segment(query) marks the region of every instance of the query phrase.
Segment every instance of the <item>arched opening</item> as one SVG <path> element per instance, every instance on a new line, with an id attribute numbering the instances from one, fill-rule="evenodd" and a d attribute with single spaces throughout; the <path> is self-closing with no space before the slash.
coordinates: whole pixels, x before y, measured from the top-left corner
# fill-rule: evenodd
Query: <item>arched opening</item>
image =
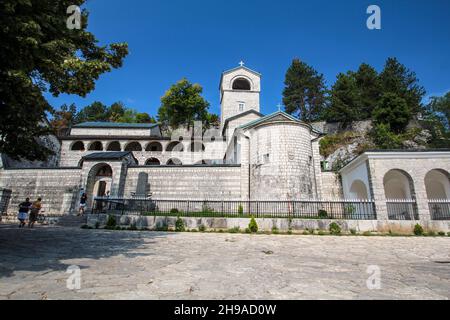
<path id="1" fill-rule="evenodd" d="M 201 152 L 205 151 L 205 147 L 203 143 L 199 142 L 192 142 L 190 145 L 190 149 L 188 149 L 192 152 Z"/>
<path id="2" fill-rule="evenodd" d="M 142 151 L 142 147 L 140 143 L 135 141 L 127 144 L 125 148 L 125 151 L 129 151 L 133 152 L 133 151 L 137 152 Z"/>
<path id="3" fill-rule="evenodd" d="M 160 160 L 156 158 L 149 158 L 145 163 L 146 166 L 159 166 L 160 164 Z"/>
<path id="4" fill-rule="evenodd" d="M 355 180 L 352 184 L 350 188 L 350 194 L 352 198 L 352 199 L 365 200 L 369 199 L 368 192 L 367 188 L 364 182 L 360 180 Z"/>
<path id="5" fill-rule="evenodd" d="M 161 143 L 157 142 L 150 142 L 146 147 L 145 151 L 154 152 L 161 152 L 163 151 L 163 147 L 162 147 Z"/>
<path id="6" fill-rule="evenodd" d="M 428 200 L 446 199 L 450 199 L 450 182 L 449 173 L 443 170 L 438 169 L 434 169 L 427 173 L 425 179 L 425 183 L 427 194 Z"/>
<path id="7" fill-rule="evenodd" d="M 176 158 L 172 158 L 167 161 L 167 165 L 172 166 L 182 165 L 182 164 L 181 160 L 180 160 Z"/>
<path id="8" fill-rule="evenodd" d="M 415 197 L 414 186 L 413 181 L 409 174 L 403 171 L 398 169 L 388 171 L 384 177 L 384 186 L 386 199 L 412 199 Z"/>
<path id="9" fill-rule="evenodd" d="M 203 159 L 203 160 L 196 162 L 195 165 L 211 165 L 212 163 L 212 161 L 211 160 Z"/>
<path id="10" fill-rule="evenodd" d="M 399 169 L 393 169 L 386 173 L 383 180 L 384 186 L 385 196 L 387 200 L 386 204 L 388 216 L 390 220 L 415 220 L 419 219 L 415 197 L 414 183 L 410 175 L 404 171 Z"/>
<path id="11" fill-rule="evenodd" d="M 121 147 L 120 142 L 116 141 L 112 141 L 114 142 L 109 143 L 107 147 L 107 151 L 121 151 Z"/>
<path id="12" fill-rule="evenodd" d="M 86 193 L 88 197 L 88 204 L 91 206 L 95 197 L 102 197 L 110 195 L 111 191 L 113 171 L 110 165 L 104 163 L 100 163 L 93 166 L 90 171 L 88 175 L 88 179 L 86 189 Z M 97 209 L 101 210 L 102 206 L 101 202 L 97 202 Z"/>
<path id="13" fill-rule="evenodd" d="M 249 81 L 247 79 L 243 78 L 238 78 L 233 82 L 232 89 L 235 90 L 247 90 L 247 91 L 251 90 L 251 85 Z"/>
<path id="14" fill-rule="evenodd" d="M 71 150 L 72 151 L 85 151 L 85 147 L 83 142 L 81 141 L 77 141 L 72 145 Z"/>
<path id="15" fill-rule="evenodd" d="M 169 143 L 166 148 L 166 151 L 171 152 L 182 152 L 184 150 L 183 145 L 181 142 L 177 141 L 172 141 L 174 142 Z"/>
<path id="16" fill-rule="evenodd" d="M 98 141 L 94 141 L 96 142 L 92 142 L 89 146 L 88 150 L 91 151 L 103 151 L 103 146 L 102 142 Z"/>

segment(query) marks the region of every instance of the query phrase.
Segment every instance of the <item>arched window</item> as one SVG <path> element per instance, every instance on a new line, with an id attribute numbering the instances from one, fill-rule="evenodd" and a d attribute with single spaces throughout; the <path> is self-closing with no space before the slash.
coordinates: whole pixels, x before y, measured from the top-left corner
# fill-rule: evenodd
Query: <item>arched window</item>
<path id="1" fill-rule="evenodd" d="M 88 149 L 88 150 L 93 151 L 103 151 L 103 146 L 101 142 L 100 141 L 96 141 L 92 143 L 91 143 Z"/>
<path id="2" fill-rule="evenodd" d="M 162 147 L 161 143 L 157 142 L 150 142 L 146 147 L 145 151 L 156 152 L 161 152 L 163 151 L 163 147 Z"/>
<path id="3" fill-rule="evenodd" d="M 172 141 L 174 142 L 169 143 L 166 148 L 166 151 L 173 152 L 171 151 L 182 152 L 184 150 L 183 145 L 183 144 L 177 141 Z"/>
<path id="4" fill-rule="evenodd" d="M 82 141 L 78 141 L 74 143 L 71 148 L 72 151 L 85 151 L 85 147 L 83 142 Z"/>
<path id="5" fill-rule="evenodd" d="M 167 165 L 173 166 L 182 165 L 182 164 L 181 160 L 180 160 L 176 158 L 172 158 L 168 160 Z"/>
<path id="6" fill-rule="evenodd" d="M 158 166 L 160 165 L 160 161 L 156 158 L 149 158 L 145 163 L 146 166 Z"/>
<path id="7" fill-rule="evenodd" d="M 360 180 L 355 180 L 352 184 L 350 188 L 350 192 L 352 199 L 365 200 L 369 199 L 367 188 L 364 182 Z"/>
<path id="8" fill-rule="evenodd" d="M 190 152 L 201 152 L 205 151 L 205 147 L 203 143 L 199 142 L 192 142 L 190 145 Z"/>
<path id="9" fill-rule="evenodd" d="M 137 152 L 142 151 L 142 147 L 140 143 L 135 141 L 134 142 L 130 142 L 130 143 L 126 145 L 125 150 L 126 151 L 135 151 Z"/>
<path id="10" fill-rule="evenodd" d="M 428 200 L 446 199 L 450 199 L 450 174 L 446 171 L 438 169 L 434 169 L 427 173 L 425 177 L 425 183 L 427 194 Z"/>
<path id="11" fill-rule="evenodd" d="M 243 78 L 238 78 L 233 82 L 232 89 L 235 90 L 247 90 L 247 91 L 251 90 L 251 85 L 249 81 L 247 79 Z"/>
<path id="12" fill-rule="evenodd" d="M 414 182 L 410 175 L 405 171 L 398 169 L 394 169 L 387 172 L 383 180 L 384 184 L 385 196 L 387 200 L 386 206 L 389 220 L 418 220 L 419 218 L 415 197 Z"/>
<path id="13" fill-rule="evenodd" d="M 109 143 L 107 147 L 107 151 L 121 151 L 121 147 L 120 142 L 116 141 L 112 141 L 114 142 Z"/>

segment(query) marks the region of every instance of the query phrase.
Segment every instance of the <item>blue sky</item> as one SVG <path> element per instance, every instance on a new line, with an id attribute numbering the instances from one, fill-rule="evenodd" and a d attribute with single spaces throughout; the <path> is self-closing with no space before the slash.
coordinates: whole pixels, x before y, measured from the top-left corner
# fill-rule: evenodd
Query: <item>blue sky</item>
<path id="1" fill-rule="evenodd" d="M 57 108 L 64 103 L 75 103 L 79 108 L 97 100 L 109 105 L 116 101 L 123 101 L 128 107 L 155 115 L 160 105 L 160 98 L 171 84 L 184 77 L 203 86 L 204 96 L 211 104 L 210 112 L 219 113 L 219 97 L 218 88 L 221 72 L 236 66 L 241 59 L 245 62 L 246 66 L 262 73 L 261 110 L 266 114 L 277 110 L 276 106 L 281 100 L 285 72 L 294 57 L 302 59 L 324 75 L 329 86 L 333 84 L 338 73 L 356 69 L 364 61 L 380 71 L 387 57 L 394 56 L 415 72 L 429 95 L 440 95 L 450 90 L 450 0 L 408 0 L 370 1 L 352 0 L 332 1 L 268 0 L 126 0 L 91 0 L 85 4 L 90 13 L 89 30 L 94 33 L 101 44 L 116 42 L 128 42 L 130 53 L 124 63 L 123 67 L 101 76 L 94 91 L 85 98 L 71 95 L 62 95 L 56 98 L 46 95 L 52 105 Z M 366 8 L 372 4 L 380 5 L 382 14 L 382 30 L 368 30 L 366 26 Z"/>

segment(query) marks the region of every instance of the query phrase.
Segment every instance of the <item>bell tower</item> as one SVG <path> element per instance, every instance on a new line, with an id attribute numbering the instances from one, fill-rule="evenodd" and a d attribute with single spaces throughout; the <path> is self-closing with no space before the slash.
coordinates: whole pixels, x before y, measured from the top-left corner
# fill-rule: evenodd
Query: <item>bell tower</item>
<path id="1" fill-rule="evenodd" d="M 220 88 L 221 118 L 221 125 L 223 126 L 225 121 L 229 118 L 239 114 L 250 110 L 254 110 L 260 113 L 260 86 L 261 74 L 244 66 L 244 63 L 241 61 L 238 67 L 227 71 L 223 72 L 221 77 Z"/>

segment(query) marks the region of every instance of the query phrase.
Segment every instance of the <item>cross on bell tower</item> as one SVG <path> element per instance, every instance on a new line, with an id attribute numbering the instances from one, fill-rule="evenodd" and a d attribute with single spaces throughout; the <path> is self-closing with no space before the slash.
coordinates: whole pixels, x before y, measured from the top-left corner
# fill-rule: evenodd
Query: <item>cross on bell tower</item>
<path id="1" fill-rule="evenodd" d="M 239 64 L 242 68 L 245 64 L 242 60 L 239 62 Z"/>

